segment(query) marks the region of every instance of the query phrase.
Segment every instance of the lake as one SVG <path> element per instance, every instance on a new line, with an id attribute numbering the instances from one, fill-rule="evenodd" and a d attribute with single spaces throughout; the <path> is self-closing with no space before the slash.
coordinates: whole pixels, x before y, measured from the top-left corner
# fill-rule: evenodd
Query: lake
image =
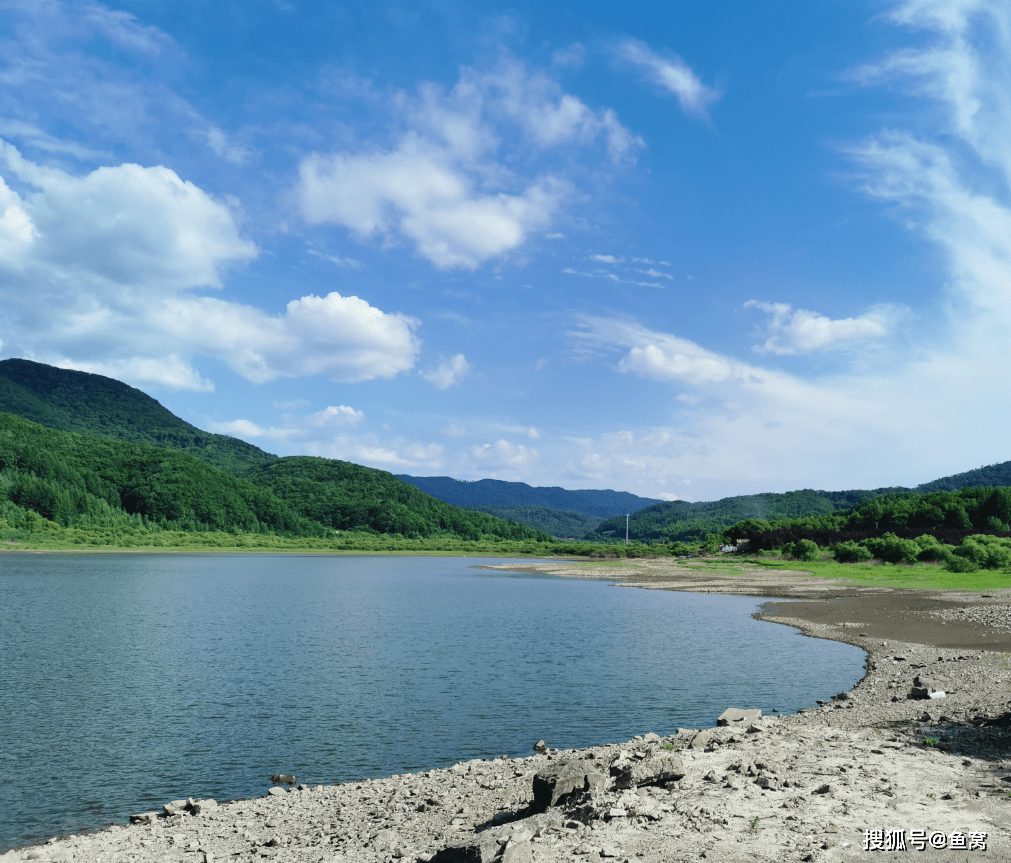
<path id="1" fill-rule="evenodd" d="M 528 755 L 538 738 L 559 749 L 620 741 L 651 731 L 664 735 L 683 727 L 709 727 L 729 705 L 791 712 L 851 687 L 863 676 L 864 652 L 849 645 L 798 636 L 797 630 L 751 619 L 760 602 L 753 598 L 615 588 L 605 581 L 576 580 L 475 569 L 502 559 L 333 556 L 99 554 L 93 555 L 0 555 L 0 690 L 5 715 L 0 737 L 0 851 L 64 833 L 97 828 L 182 797 L 223 799 L 263 795 L 274 772 L 295 773 L 301 783 L 331 783 L 437 767 L 479 757 Z"/>

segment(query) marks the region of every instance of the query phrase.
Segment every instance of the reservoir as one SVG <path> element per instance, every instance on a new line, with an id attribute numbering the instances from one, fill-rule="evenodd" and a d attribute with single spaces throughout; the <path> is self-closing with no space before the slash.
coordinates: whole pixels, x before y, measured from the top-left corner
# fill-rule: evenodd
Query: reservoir
<path id="1" fill-rule="evenodd" d="M 0 559 L 0 690 L 4 715 L 0 741 L 0 850 L 109 824 L 181 797 L 228 799 L 264 795 L 273 773 L 294 773 L 302 783 L 332 783 L 438 767 L 469 759 L 528 755 L 537 739 L 561 749 L 621 741 L 642 733 L 673 734 L 678 727 L 709 727 L 726 707 L 756 707 L 788 713 L 852 687 L 863 675 L 864 652 L 849 645 L 803 637 L 794 629 L 751 619 L 760 599 L 620 588 L 606 581 L 564 579 L 474 568 L 504 559 L 284 555 L 123 555 L 4 554 Z"/>

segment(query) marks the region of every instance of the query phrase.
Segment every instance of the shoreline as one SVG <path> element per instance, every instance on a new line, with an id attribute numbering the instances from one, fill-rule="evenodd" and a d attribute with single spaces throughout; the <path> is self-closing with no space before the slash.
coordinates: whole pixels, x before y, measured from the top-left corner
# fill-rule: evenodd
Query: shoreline
<path id="1" fill-rule="evenodd" d="M 793 715 L 752 719 L 738 727 L 685 730 L 664 738 L 649 734 L 621 744 L 465 763 L 430 771 L 288 792 L 274 787 L 266 797 L 194 808 L 200 813 L 148 818 L 151 822 L 73 836 L 0 854 L 2 863 L 29 860 L 249 863 L 275 857 L 278 863 L 476 860 L 518 863 L 576 859 L 628 861 L 843 861 L 864 859 L 865 830 L 902 830 L 908 846 L 911 831 L 942 832 L 947 838 L 987 833 L 986 850 L 881 851 L 880 859 L 1011 859 L 1011 753 L 1006 725 L 1011 721 L 1011 589 L 988 591 L 988 597 L 964 591 L 913 591 L 845 585 L 835 580 L 804 578 L 767 570 L 724 575 L 666 561 L 637 560 L 605 568 L 540 558 L 540 562 L 489 564 L 482 568 L 621 580 L 615 586 L 745 595 L 766 599 L 756 619 L 795 627 L 808 636 L 846 642 L 866 651 L 865 674 L 852 690 Z M 602 777 L 591 790 L 534 813 L 529 810 L 537 774 L 554 769 L 562 762 Z M 684 778 L 622 789 L 614 787 L 614 766 L 634 762 L 647 767 L 678 755 Z M 909 699 L 915 680 L 945 692 L 942 698 Z"/>

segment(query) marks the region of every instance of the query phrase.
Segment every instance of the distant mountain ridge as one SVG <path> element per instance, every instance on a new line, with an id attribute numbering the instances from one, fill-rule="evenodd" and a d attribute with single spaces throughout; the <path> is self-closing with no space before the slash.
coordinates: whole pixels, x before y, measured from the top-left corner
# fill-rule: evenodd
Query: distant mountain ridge
<path id="1" fill-rule="evenodd" d="M 457 506 L 470 507 L 479 506 L 542 507 L 604 518 L 632 512 L 662 501 L 637 496 L 630 493 L 611 490 L 568 490 L 558 487 L 534 487 L 525 483 L 486 479 L 471 481 L 458 480 L 447 476 L 423 477 L 396 475 L 400 479 L 435 497 Z"/>

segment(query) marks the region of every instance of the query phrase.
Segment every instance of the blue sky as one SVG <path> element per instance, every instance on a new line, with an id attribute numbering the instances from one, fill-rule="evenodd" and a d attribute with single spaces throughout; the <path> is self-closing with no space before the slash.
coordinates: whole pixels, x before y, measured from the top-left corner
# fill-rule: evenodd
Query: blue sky
<path id="1" fill-rule="evenodd" d="M 139 387 L 199 427 L 235 435 L 279 454 L 316 454 L 409 474 L 502 479 L 697 500 L 751 492 L 910 485 L 1011 457 L 1008 441 L 1011 290 L 1011 6 L 987 0 L 938 0 L 581 4 L 148 0 L 117 3 L 0 0 L 0 353 L 109 375 Z"/>

